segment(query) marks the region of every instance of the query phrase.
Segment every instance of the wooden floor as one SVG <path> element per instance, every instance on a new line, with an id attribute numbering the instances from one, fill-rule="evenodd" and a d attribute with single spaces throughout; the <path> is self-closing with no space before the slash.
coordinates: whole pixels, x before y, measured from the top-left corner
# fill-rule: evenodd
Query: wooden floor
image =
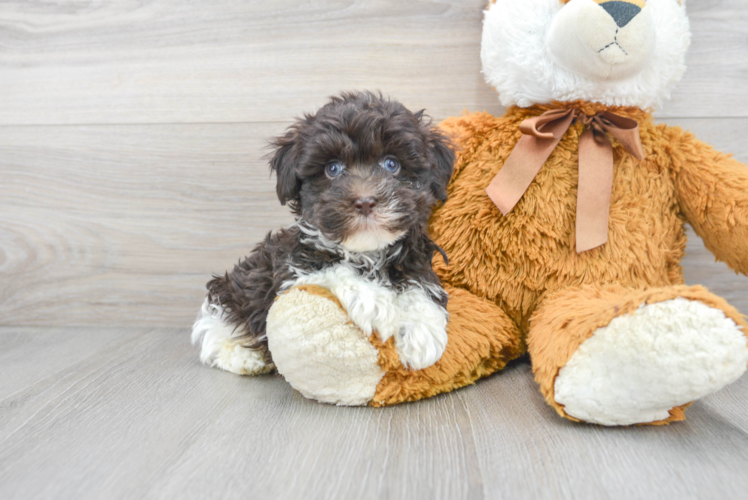
<path id="1" fill-rule="evenodd" d="M 219 498 L 268 499 L 556 499 L 641 499 L 664 498 L 743 499 L 748 488 L 748 377 L 695 404 L 688 412 L 688 421 L 665 427 L 606 428 L 575 424 L 558 418 L 538 394 L 528 363 L 518 362 L 497 375 L 462 390 L 417 403 L 383 409 L 334 407 L 306 400 L 278 376 L 240 377 L 199 365 L 185 328 L 91 328 L 8 327 L 0 329 L 0 495 L 2 499 Z"/>
<path id="2" fill-rule="evenodd" d="M 73 498 L 241 498 L 245 499 L 356 498 L 428 499 L 563 498 L 746 498 L 748 483 L 748 377 L 690 407 L 687 421 L 666 427 L 610 429 L 565 422 L 543 403 L 524 360 L 472 387 L 426 401 L 385 409 L 331 407 L 307 401 L 278 377 L 242 378 L 200 366 L 187 337 L 209 275 L 229 267 L 263 234 L 292 220 L 278 203 L 264 158 L 266 140 L 282 132 L 292 117 L 315 109 L 327 96 L 345 89 L 380 89 L 414 109 L 425 108 L 436 120 L 468 110 L 504 111 L 480 74 L 479 47 L 483 0 L 272 0 L 213 0 L 207 3 L 169 0 L 28 0 L 0 2 L 0 499 Z M 688 72 L 657 119 L 689 129 L 708 142 L 748 163 L 748 4 L 743 0 L 690 0 L 693 41 Z M 702 283 L 748 314 L 748 280 L 718 263 L 691 232 L 684 268 L 688 283 Z"/>

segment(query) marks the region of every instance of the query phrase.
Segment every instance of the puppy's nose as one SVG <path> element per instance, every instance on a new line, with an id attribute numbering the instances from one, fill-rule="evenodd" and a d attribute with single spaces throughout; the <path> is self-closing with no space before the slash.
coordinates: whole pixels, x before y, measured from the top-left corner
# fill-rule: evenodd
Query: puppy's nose
<path id="1" fill-rule="evenodd" d="M 614 20 L 619 28 L 623 28 L 625 26 L 642 11 L 641 7 L 630 1 L 625 1 L 618 0 L 614 1 L 608 1 L 600 3 L 600 5 Z"/>
<path id="2" fill-rule="evenodd" d="M 354 205 L 356 209 L 361 215 L 368 216 L 372 211 L 377 204 L 375 199 L 370 197 L 366 198 L 361 198 L 355 201 Z"/>

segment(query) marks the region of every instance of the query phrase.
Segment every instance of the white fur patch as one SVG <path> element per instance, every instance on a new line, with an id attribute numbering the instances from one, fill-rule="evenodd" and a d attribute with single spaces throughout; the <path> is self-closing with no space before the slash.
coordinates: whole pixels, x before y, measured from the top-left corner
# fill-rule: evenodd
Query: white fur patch
<path id="1" fill-rule="evenodd" d="M 299 276 L 294 285 L 311 284 L 320 286 L 329 290 L 340 300 L 349 317 L 368 337 L 375 330 L 384 342 L 395 334 L 395 342 L 401 363 L 405 366 L 414 369 L 421 369 L 431 365 L 438 361 L 446 348 L 447 338 L 446 328 L 447 320 L 447 312 L 428 298 L 425 291 L 418 285 L 398 295 L 392 288 L 373 280 L 364 278 L 348 265 L 339 264 L 314 273 Z"/>
<path id="2" fill-rule="evenodd" d="M 637 64 L 636 71 L 610 71 L 609 78 L 585 75 L 579 68 L 591 63 L 589 51 L 571 40 L 567 41 L 568 46 L 560 47 L 565 42 L 557 37 L 550 38 L 551 26 L 562 9 L 573 10 L 595 2 L 591 0 L 573 0 L 565 5 L 558 0 L 496 0 L 485 13 L 482 38 L 481 55 L 484 76 L 487 82 L 498 90 L 501 102 L 506 106 L 517 105 L 525 107 L 540 103 L 581 100 L 602 103 L 608 105 L 635 106 L 643 108 L 655 107 L 669 97 L 671 89 L 685 71 L 685 57 L 690 41 L 690 28 L 684 5 L 675 0 L 648 0 L 645 9 L 653 27 L 654 44 L 647 56 L 645 64 Z M 577 25 L 574 29 L 558 34 L 568 35 L 589 33 L 592 38 L 600 34 L 591 34 L 599 27 Z M 626 39 L 626 28 L 619 33 L 622 47 L 635 42 L 635 30 L 644 28 L 633 23 L 629 29 L 632 36 Z M 603 51 L 600 60 L 614 61 L 610 54 Z M 588 16 L 578 22 L 594 21 L 596 16 Z M 559 64 L 559 52 L 568 52 L 561 56 L 565 64 Z M 574 64 L 574 57 L 579 58 L 578 65 Z"/>
<path id="3" fill-rule="evenodd" d="M 551 24 L 546 42 L 546 48 L 558 64 L 576 74 L 596 80 L 620 80 L 637 75 L 650 61 L 655 42 L 655 29 L 648 8 L 644 9 L 624 26 L 619 27 L 613 17 L 603 8 L 592 0 L 577 0 L 566 5 L 554 18 Z"/>
<path id="4" fill-rule="evenodd" d="M 223 320 L 224 312 L 220 305 L 210 304 L 207 297 L 203 303 L 198 317 L 193 325 L 191 339 L 193 344 L 199 343 L 201 347 L 200 359 L 204 364 L 242 375 L 257 375 L 270 372 L 274 369 L 274 365 L 265 362 L 261 353 L 242 346 L 235 338 L 237 334 L 234 328 Z"/>
<path id="5" fill-rule="evenodd" d="M 306 397 L 323 402 L 341 405 L 364 405 L 371 401 L 383 374 L 377 362 L 379 353 L 362 331 L 350 322 L 348 316 L 333 302 L 323 297 L 313 295 L 293 288 L 288 292 L 279 296 L 270 309 L 267 320 L 268 343 L 278 370 L 291 385 Z"/>
<path id="6" fill-rule="evenodd" d="M 405 234 L 404 232 L 392 232 L 378 225 L 371 225 L 356 232 L 341 242 L 341 246 L 345 249 L 351 252 L 370 252 L 384 249 L 392 244 Z"/>
<path id="7" fill-rule="evenodd" d="M 395 342 L 400 360 L 404 366 L 416 370 L 425 368 L 434 364 L 440 359 L 446 348 L 448 339 L 446 329 L 448 316 L 445 310 L 430 299 L 422 288 L 414 287 L 397 296 L 397 307 L 400 312 L 400 327 Z"/>
<path id="8" fill-rule="evenodd" d="M 356 268 L 364 274 L 374 276 L 385 266 L 388 255 L 387 248 L 382 248 L 374 251 L 364 252 L 358 252 L 350 250 L 324 236 L 318 228 L 312 226 L 302 219 L 299 220 L 291 226 L 298 228 L 304 236 L 300 239 L 302 243 L 312 245 L 320 251 L 335 254 L 341 257 L 344 264 L 350 267 Z M 283 283 L 281 289 L 284 290 L 292 286 L 293 282 Z M 390 257 L 396 257 L 398 253 L 393 253 Z M 297 275 L 302 273 L 296 269 Z"/>
<path id="9" fill-rule="evenodd" d="M 712 308 L 700 302 L 678 298 L 668 301 L 642 306 L 632 314 L 614 318 L 608 326 L 599 329 L 579 347 L 567 364 L 560 371 L 555 382 L 555 401 L 565 407 L 566 413 L 583 421 L 605 425 L 623 425 L 659 421 L 667 418 L 672 407 L 685 404 L 717 391 L 737 379 L 745 372 L 748 361 L 748 348 L 745 333 L 720 310 Z"/>

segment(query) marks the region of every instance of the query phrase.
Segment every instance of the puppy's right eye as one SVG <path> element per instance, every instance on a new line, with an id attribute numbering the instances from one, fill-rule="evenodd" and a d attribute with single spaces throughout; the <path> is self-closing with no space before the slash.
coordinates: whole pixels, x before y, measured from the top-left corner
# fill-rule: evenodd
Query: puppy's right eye
<path id="1" fill-rule="evenodd" d="M 338 162 L 333 163 L 329 164 L 325 167 L 325 173 L 329 178 L 333 178 L 337 177 L 342 174 L 344 168 L 342 164 Z"/>

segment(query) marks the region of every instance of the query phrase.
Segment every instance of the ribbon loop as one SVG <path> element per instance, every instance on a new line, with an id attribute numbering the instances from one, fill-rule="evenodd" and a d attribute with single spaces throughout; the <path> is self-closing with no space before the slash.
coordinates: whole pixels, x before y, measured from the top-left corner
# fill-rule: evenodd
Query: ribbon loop
<path id="1" fill-rule="evenodd" d="M 579 141 L 579 177 L 576 224 L 576 248 L 579 253 L 595 248 L 607 242 L 608 234 L 608 223 L 614 166 L 612 145 L 608 137 L 612 136 L 631 154 L 638 160 L 644 159 L 644 151 L 641 142 L 637 121 L 607 111 L 589 116 L 574 108 L 547 111 L 539 116 L 524 120 L 520 125 L 522 136 L 505 163 L 486 190 L 491 199 L 505 216 L 514 208 L 574 121 L 579 119 L 586 128 Z"/>
<path id="2" fill-rule="evenodd" d="M 560 141 L 573 120 L 578 116 L 578 111 L 574 108 L 566 110 L 555 110 L 547 112 L 539 116 L 524 120 L 520 125 L 520 130 L 524 135 L 528 135 L 543 139 L 555 139 Z M 571 115 L 571 120 L 568 125 L 564 129 L 564 125 Z"/>

